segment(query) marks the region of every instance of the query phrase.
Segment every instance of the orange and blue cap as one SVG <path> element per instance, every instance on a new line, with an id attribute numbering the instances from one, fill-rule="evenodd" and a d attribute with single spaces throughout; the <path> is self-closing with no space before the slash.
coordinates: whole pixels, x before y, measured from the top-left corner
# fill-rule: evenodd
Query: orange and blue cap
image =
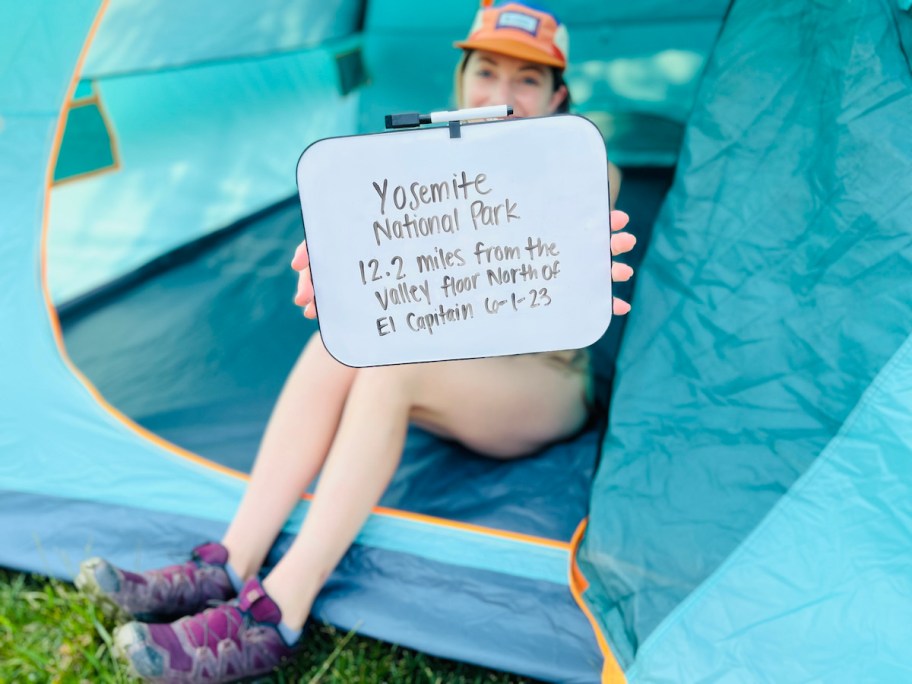
<path id="1" fill-rule="evenodd" d="M 569 49 L 569 37 L 566 27 L 551 13 L 521 2 L 510 1 L 495 4 L 485 3 L 477 14 L 468 36 L 465 40 L 455 43 L 455 47 L 471 50 L 483 50 L 562 69 L 566 68 Z"/>

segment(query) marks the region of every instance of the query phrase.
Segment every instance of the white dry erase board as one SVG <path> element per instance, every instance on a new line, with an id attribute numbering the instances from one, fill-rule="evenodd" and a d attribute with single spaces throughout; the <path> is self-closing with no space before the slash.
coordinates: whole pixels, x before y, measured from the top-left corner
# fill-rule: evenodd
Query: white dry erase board
<path id="1" fill-rule="evenodd" d="M 321 334 L 327 350 L 341 363 L 357 367 L 492 356 L 582 348 L 596 341 L 608 328 L 612 310 L 608 170 L 602 135 L 588 119 L 572 115 L 463 124 L 456 139 L 447 126 L 318 140 L 306 149 L 298 162 L 297 177 Z"/>

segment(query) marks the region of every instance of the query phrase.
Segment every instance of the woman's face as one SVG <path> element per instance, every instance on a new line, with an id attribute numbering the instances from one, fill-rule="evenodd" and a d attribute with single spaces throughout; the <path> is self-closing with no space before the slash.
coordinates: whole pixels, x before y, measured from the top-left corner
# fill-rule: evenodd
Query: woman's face
<path id="1" fill-rule="evenodd" d="M 469 55 L 462 77 L 462 107 L 477 107 L 504 104 L 512 105 L 515 117 L 545 116 L 554 113 L 566 96 L 566 88 L 563 84 L 555 92 L 552 68 L 544 65 L 477 49 Z"/>

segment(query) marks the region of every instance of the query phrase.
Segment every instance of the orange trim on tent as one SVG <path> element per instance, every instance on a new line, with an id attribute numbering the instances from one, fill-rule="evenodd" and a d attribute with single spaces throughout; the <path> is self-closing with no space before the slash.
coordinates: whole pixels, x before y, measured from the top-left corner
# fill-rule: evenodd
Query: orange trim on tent
<path id="1" fill-rule="evenodd" d="M 477 525 L 455 521 L 449 519 L 378 506 L 372 509 L 375 514 L 404 519 L 422 523 L 501 538 L 539 546 L 552 548 L 567 552 L 571 552 L 571 544 L 547 538 L 513 532 Z"/>
<path id="2" fill-rule="evenodd" d="M 80 381 L 96 401 L 113 416 L 129 428 L 150 441 L 176 454 L 234 477 L 243 477 L 239 472 L 209 462 L 166 441 L 141 427 L 118 411 L 105 400 L 100 393 L 72 362 L 66 351 L 58 315 L 50 296 L 47 278 L 47 242 L 51 195 L 54 173 L 62 142 L 70 102 L 75 91 L 85 58 L 109 4 L 109 0 L 102 0 L 77 61 L 60 111 L 46 171 L 44 202 L 42 220 L 40 248 L 40 280 L 44 299 L 53 335 L 59 352 L 66 366 Z"/>
<path id="3" fill-rule="evenodd" d="M 600 649 L 604 659 L 601 677 L 602 684 L 626 684 L 626 678 L 621 667 L 610 648 L 607 640 L 594 616 L 585 601 L 582 595 L 588 588 L 589 584 L 578 565 L 576 561 L 578 550 L 583 538 L 589 518 L 584 518 L 578 526 L 571 541 L 569 580 L 570 589 L 574 599 L 589 621 L 595 634 Z"/>
<path id="4" fill-rule="evenodd" d="M 79 57 L 68 87 L 57 125 L 46 174 L 45 191 L 40 249 L 40 282 L 52 332 L 59 352 L 66 366 L 79 380 L 98 404 L 126 427 L 157 446 L 171 453 L 201 466 L 243 481 L 249 480 L 249 476 L 239 471 L 220 465 L 171 443 L 139 425 L 108 403 L 88 378 L 73 364 L 66 351 L 58 315 L 50 296 L 47 279 L 47 241 L 51 194 L 54 170 L 62 141 L 69 103 L 75 90 L 84 60 L 110 0 L 103 0 Z M 372 509 L 375 515 L 401 519 L 505 539 L 569 552 L 572 548 L 570 543 L 449 520 L 442 518 L 377 506 Z M 301 499 L 310 500 L 313 496 L 305 493 Z"/>

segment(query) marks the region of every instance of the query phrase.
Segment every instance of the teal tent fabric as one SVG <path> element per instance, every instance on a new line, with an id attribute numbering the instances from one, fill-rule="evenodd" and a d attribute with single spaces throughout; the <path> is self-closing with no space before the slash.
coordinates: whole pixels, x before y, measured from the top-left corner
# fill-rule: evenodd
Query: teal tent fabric
<path id="1" fill-rule="evenodd" d="M 221 0 L 199 0 L 192 2 L 177 0 L 160 0 L 153 4 L 137 0 L 112 0 L 106 10 L 103 24 L 90 49 L 82 74 L 86 78 L 98 79 L 120 75 L 186 68 L 195 64 L 260 58 L 264 56 L 311 49 L 325 42 L 348 37 L 359 24 L 363 9 L 362 3 L 343 0 L 316 3 L 309 0 L 261 0 L 255 4 Z"/>
<path id="2" fill-rule="evenodd" d="M 52 298 L 57 304 L 68 302 L 138 268 L 162 254 L 271 205 L 295 192 L 293 168 L 302 149 L 319 137 L 350 133 L 356 125 L 358 94 L 339 93 L 337 57 L 359 49 L 356 33 L 362 6 L 360 0 L 251 4 L 242 2 L 158 3 L 154 7 L 131 0 L 112 0 L 90 49 L 81 78 L 88 81 L 109 124 L 107 132 L 119 154 L 119 171 L 92 175 L 55 187 L 50 226 L 49 279 Z M 73 140 L 84 118 L 76 108 L 65 141 Z M 72 151 L 65 146 L 60 163 L 72 168 Z"/>
<path id="3" fill-rule="evenodd" d="M 63 365 L 52 336 L 50 322 L 37 275 L 40 262 L 41 226 L 45 210 L 45 190 L 52 170 L 50 166 L 60 112 L 68 94 L 72 73 L 100 3 L 96 0 L 80 0 L 51 11 L 50 3 L 4 4 L 0 9 L 0 26 L 11 33 L 15 26 L 16 40 L 0 40 L 0 119 L 0 193 L 0 264 L 0 384 L 3 399 L 0 414 L 0 449 L 5 455 L 0 461 L 6 469 L 14 462 L 28 459 L 41 469 L 51 455 L 51 437 L 42 418 L 49 403 L 58 404 L 83 393 L 82 387 Z"/>
<path id="4" fill-rule="evenodd" d="M 591 587 L 586 596 L 623 665 L 630 666 L 643 642 L 725 561 L 821 455 L 912 329 L 912 78 L 898 38 L 911 19 L 886 0 L 823 7 L 798 0 L 772 4 L 758 0 L 739 0 L 733 7 L 700 88 L 676 176 L 638 280 L 635 306 L 620 356 L 609 427 L 593 488 L 589 530 L 578 558 Z M 776 583 L 824 573 L 808 539 L 816 534 L 839 534 L 849 522 L 841 517 L 824 533 L 819 520 L 778 533 L 780 565 L 762 564 L 772 576 L 740 587 L 724 609 L 730 650 L 715 637 L 699 646 L 708 668 L 716 648 L 735 661 L 742 632 L 738 606 L 748 591 L 752 602 L 780 606 L 783 629 L 796 645 L 808 639 L 804 621 L 785 617 L 794 610 L 816 625 L 826 621 L 827 601 L 815 612 L 795 596 L 789 605 L 776 593 Z M 896 458 L 903 441 L 882 464 L 832 446 L 845 468 L 857 468 L 861 483 L 844 491 L 845 506 L 895 515 L 866 480 L 882 471 L 901 494 L 911 486 Z M 800 654 L 794 653 L 792 667 L 769 663 L 759 647 L 743 653 L 742 671 L 787 673 L 768 681 L 800 680 Z M 661 681 L 715 681 L 724 678 L 723 669 L 689 670 L 687 663 L 663 663 Z M 872 518 L 846 534 L 864 536 L 874 558 L 882 558 L 894 542 Z M 826 630 L 813 657 L 817 666 L 828 652 L 837 664 L 847 635 Z M 860 577 L 855 591 L 829 598 L 861 621 L 847 631 L 862 637 L 864 618 L 851 607 L 854 594 L 869 596 Z M 856 425 L 851 434 L 875 450 L 884 438 L 872 422 L 867 435 Z M 649 682 L 653 664 L 668 656 L 657 642 L 642 675 Z M 883 574 L 907 577 L 908 566 L 898 558 Z M 810 489 L 801 489 L 801 504 L 808 517 L 815 511 Z M 884 636 L 884 648 L 895 654 L 900 631 Z M 895 598 L 909 611 L 909 598 L 896 590 L 877 599 Z M 898 398 L 882 410 L 910 413 Z M 840 573 L 852 573 L 854 556 L 847 553 Z M 820 513 L 832 504 L 832 493 L 819 499 Z"/>
<path id="5" fill-rule="evenodd" d="M 907 551 L 912 522 L 912 430 L 912 336 L 873 381 L 841 429 L 813 465 L 729 559 L 645 642 L 627 675 L 629 683 L 747 680 L 775 682 L 805 681 L 904 682 L 912 680 L 912 662 L 905 637 L 912 614 L 912 562 Z"/>

